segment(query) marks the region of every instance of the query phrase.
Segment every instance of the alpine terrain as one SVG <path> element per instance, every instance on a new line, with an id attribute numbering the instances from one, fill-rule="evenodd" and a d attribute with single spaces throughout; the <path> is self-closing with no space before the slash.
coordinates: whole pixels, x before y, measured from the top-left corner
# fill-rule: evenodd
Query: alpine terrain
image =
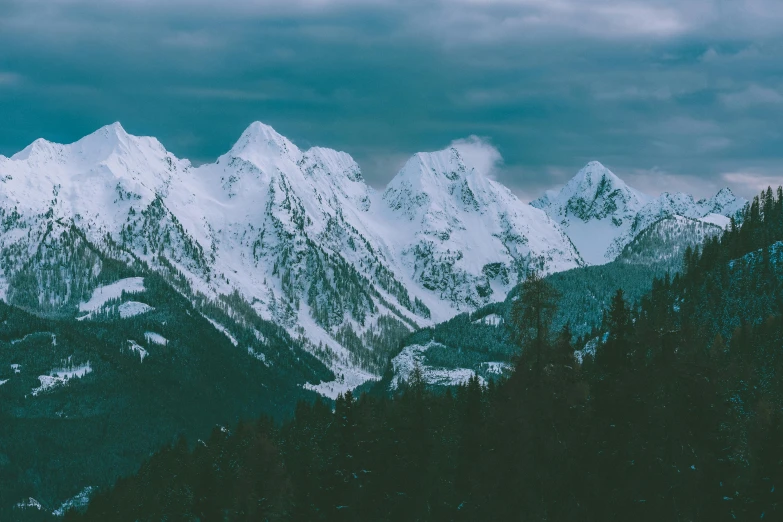
<path id="1" fill-rule="evenodd" d="M 159 274 L 192 302 L 221 301 L 228 315 L 236 319 L 244 309 L 283 328 L 340 375 L 340 382 L 312 383 L 312 388 L 332 396 L 378 374 L 390 345 L 414 329 L 503 297 L 533 260 L 549 273 L 582 265 L 581 258 L 558 225 L 542 212 L 519 201 L 510 191 L 465 164 L 457 149 L 415 155 L 380 194 L 366 184 L 356 163 L 345 153 L 317 147 L 304 151 L 266 125 L 254 122 L 216 163 L 196 167 L 172 155 L 154 138 L 131 136 L 116 122 L 68 146 L 38 140 L 11 158 L 0 157 L 2 235 L 1 294 L 9 303 L 47 314 L 74 315 L 98 285 L 102 256 L 124 263 L 140 263 Z M 81 256 L 81 249 L 96 254 Z"/>
<path id="2" fill-rule="evenodd" d="M 626 298 L 635 301 L 650 291 L 654 278 L 674 277 L 683 267 L 682 261 L 686 252 L 724 233 L 725 229 L 740 225 L 747 201 L 734 195 L 729 188 L 722 189 L 713 198 L 696 201 L 691 195 L 662 193 L 656 199 L 630 187 L 600 163 L 593 161 L 580 170 L 559 192 L 549 191 L 531 205 L 543 209 L 562 226 L 586 262 L 585 266 L 550 274 L 545 280 L 559 293 L 558 305 L 551 327 L 556 331 L 567 325 L 575 341 L 599 329 L 616 289 L 623 288 Z M 393 390 L 410 377 L 417 367 L 421 372 L 423 381 L 432 387 L 451 387 L 463 382 L 475 374 L 484 383 L 510 371 L 519 350 L 508 332 L 512 307 L 520 292 L 517 286 L 500 302 L 491 303 L 431 327 L 426 327 L 405 339 L 402 350 L 394 356 L 380 384 Z"/>
<path id="3" fill-rule="evenodd" d="M 543 276 L 562 295 L 554 326 L 570 325 L 574 339 L 595 337 L 615 288 L 622 285 L 635 300 L 648 292 L 654 278 L 678 271 L 685 251 L 738 225 L 745 202 L 725 189 L 712 199 L 699 201 L 683 194 L 649 197 L 631 188 L 597 162 L 588 163 L 559 193 L 548 193 L 530 206 L 473 165 L 455 148 L 413 155 L 382 191 L 367 185 L 356 162 L 346 153 L 318 147 L 303 150 L 268 126 L 256 121 L 215 162 L 197 166 L 168 152 L 156 138 L 131 136 L 117 122 L 66 146 L 39 139 L 10 158 L 0 156 L 0 421 L 11 428 L 0 433 L 0 516 L 58 516 L 87 502 L 93 490 L 135 470 L 144 457 L 179 436 L 203 441 L 216 425 L 222 434 L 241 420 L 265 414 L 284 420 L 299 400 L 312 401 L 319 395 L 333 400 L 360 386 L 384 394 L 401 389 L 415 376 L 428 386 L 458 386 L 475 374 L 481 384 L 508 374 L 519 351 L 508 329 L 514 303 L 529 273 Z"/>
<path id="4" fill-rule="evenodd" d="M 552 279 L 531 272 L 509 298 L 509 307 L 497 306 L 413 334 L 420 349 L 406 349 L 409 361 L 426 349 L 428 359 L 444 361 L 454 341 L 460 349 L 451 357 L 466 366 L 477 361 L 490 327 L 505 320 L 507 337 L 484 344 L 484 354 L 495 357 L 517 348 L 507 375 L 498 375 L 499 364 L 484 364 L 485 375 L 467 370 L 459 377 L 417 366 L 388 393 L 376 388 L 357 397 L 349 391 L 330 402 L 299 402 L 293 418 L 279 424 L 264 417 L 239 424 L 230 432 L 218 429 L 191 449 L 183 438 L 152 455 L 137 473 L 91 494 L 89 506 L 68 512 L 64 522 L 117 520 L 224 520 L 325 521 L 384 520 L 677 521 L 781 520 L 783 513 L 783 350 L 783 186 L 775 193 L 769 188 L 743 209 L 739 226 L 705 237 L 702 244 L 685 247 L 679 272 L 651 279 L 649 289 L 628 300 L 623 286 L 616 287 L 594 333 L 575 337 L 568 323 L 556 328 L 554 310 L 566 304 Z M 678 242 L 675 228 L 688 228 L 687 238 L 706 232 L 699 221 L 689 222 L 678 216 L 648 234 L 633 248 L 630 263 L 643 245 Z M 604 269 L 613 263 L 570 270 L 589 278 L 588 269 Z"/>

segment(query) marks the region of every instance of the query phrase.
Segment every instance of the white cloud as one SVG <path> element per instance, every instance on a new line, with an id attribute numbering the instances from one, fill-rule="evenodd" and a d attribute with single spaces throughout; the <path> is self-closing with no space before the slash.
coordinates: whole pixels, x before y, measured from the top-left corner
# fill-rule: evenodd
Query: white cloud
<path id="1" fill-rule="evenodd" d="M 0 87 L 5 86 L 12 86 L 21 83 L 22 79 L 21 75 L 17 74 L 18 73 L 0 71 Z"/>
<path id="2" fill-rule="evenodd" d="M 666 2 L 614 0 L 598 0 L 587 2 L 580 0 L 461 0 L 461 3 L 482 8 L 501 6 L 516 12 L 517 18 L 531 25 L 537 24 L 580 25 L 586 31 L 598 34 L 604 31 L 643 34 L 660 34 L 664 35 L 678 32 L 686 27 L 686 23 L 678 10 L 671 7 Z"/>
<path id="3" fill-rule="evenodd" d="M 204 31 L 177 31 L 164 34 L 161 39 L 161 44 L 183 49 L 188 49 L 196 51 L 213 49 L 217 46 L 225 46 L 225 41 L 215 36 Z"/>
<path id="4" fill-rule="evenodd" d="M 660 86 L 642 87 L 635 85 L 628 85 L 619 87 L 613 86 L 605 90 L 594 89 L 594 97 L 596 100 L 611 101 L 627 101 L 650 100 L 663 101 L 672 99 L 673 95 L 670 87 L 665 85 Z"/>
<path id="5" fill-rule="evenodd" d="M 709 136 L 701 138 L 697 141 L 697 148 L 699 152 L 712 152 L 725 149 L 732 145 L 732 140 L 724 136 Z"/>
<path id="6" fill-rule="evenodd" d="M 472 18 L 476 23 L 483 23 L 492 18 L 503 23 L 485 27 L 487 37 L 506 36 L 505 30 L 569 28 L 573 34 L 586 35 L 598 38 L 665 38 L 688 34 L 729 34 L 734 38 L 742 36 L 779 34 L 779 26 L 783 18 L 783 4 L 778 0 L 687 0 L 591 0 L 457 0 L 463 9 L 453 9 L 452 17 Z M 439 0 L 434 3 L 446 10 L 453 5 L 454 1 Z"/>
<path id="7" fill-rule="evenodd" d="M 761 56 L 761 51 L 754 45 L 752 45 L 733 53 L 724 52 L 720 52 L 713 47 L 709 47 L 702 55 L 700 58 L 701 61 L 707 63 L 722 63 L 726 62 L 731 63 L 739 61 L 757 58 Z"/>
<path id="8" fill-rule="evenodd" d="M 698 199 L 714 196 L 723 186 L 719 183 L 696 176 L 670 173 L 657 167 L 653 167 L 649 169 L 635 169 L 628 173 L 620 175 L 629 185 L 645 193 L 656 197 L 664 192 L 674 193 L 681 192 L 692 195 Z"/>
<path id="9" fill-rule="evenodd" d="M 496 147 L 491 144 L 487 139 L 472 135 L 467 138 L 452 141 L 449 146 L 455 148 L 460 154 L 468 167 L 474 168 L 477 172 L 483 175 L 490 176 L 494 174 L 496 169 L 503 161 L 502 156 Z"/>
<path id="10" fill-rule="evenodd" d="M 154 12 L 166 15 L 205 16 L 216 19 L 227 17 L 271 19 L 281 16 L 313 20 L 336 13 L 358 13 L 372 11 L 388 14 L 390 19 L 400 22 L 401 35 L 430 36 L 449 44 L 483 41 L 517 40 L 531 37 L 569 39 L 582 36 L 598 39 L 664 39 L 686 35 L 730 35 L 733 39 L 757 35 L 776 36 L 783 18 L 783 3 L 778 0 L 461 0 L 234 0 L 219 2 L 212 0 L 169 0 L 163 3 L 156 0 L 107 0 L 100 9 L 121 9 L 130 12 Z M 24 16 L 31 24 L 44 18 L 59 21 L 75 6 L 94 5 L 94 0 L 10 0 Z M 719 52 L 713 49 L 705 54 L 704 59 L 712 59 Z M 186 41 L 182 44 L 197 44 L 201 43 Z"/>
<path id="11" fill-rule="evenodd" d="M 214 99 L 249 101 L 270 100 L 275 98 L 262 91 L 258 90 L 225 89 L 205 88 L 191 88 L 182 88 L 174 89 L 174 91 L 181 95 L 195 98 Z"/>
<path id="12" fill-rule="evenodd" d="M 774 176 L 750 170 L 745 171 L 740 171 L 724 173 L 720 176 L 723 180 L 733 185 L 738 189 L 737 192 L 747 197 L 751 197 L 759 193 L 769 187 L 775 188 L 783 184 L 783 176 Z"/>
<path id="13" fill-rule="evenodd" d="M 656 124 L 656 129 L 660 135 L 693 136 L 707 135 L 718 133 L 722 130 L 719 123 L 711 119 L 701 119 L 688 116 L 674 116 Z"/>
<path id="14" fill-rule="evenodd" d="M 766 169 L 743 169 L 727 172 L 706 178 L 702 176 L 692 175 L 685 173 L 673 173 L 656 167 L 648 169 L 634 169 L 627 173 L 617 174 L 631 186 L 655 197 L 663 192 L 682 192 L 692 195 L 696 198 L 707 198 L 713 196 L 722 188 L 729 187 L 736 194 L 749 199 L 753 197 L 770 186 L 774 189 L 783 184 L 783 175 L 778 176 L 770 175 Z"/>
<path id="15" fill-rule="evenodd" d="M 771 88 L 753 84 L 741 91 L 719 95 L 722 102 L 728 108 L 740 110 L 761 105 L 778 105 L 783 104 L 783 95 L 776 90 Z"/>

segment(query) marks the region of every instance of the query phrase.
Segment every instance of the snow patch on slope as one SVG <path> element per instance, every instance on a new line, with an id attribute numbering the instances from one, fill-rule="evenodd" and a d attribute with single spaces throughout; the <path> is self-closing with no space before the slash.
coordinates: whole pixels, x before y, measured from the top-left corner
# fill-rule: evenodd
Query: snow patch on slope
<path id="1" fill-rule="evenodd" d="M 238 341 L 230 332 L 226 327 L 220 324 L 208 317 L 202 314 L 203 317 L 216 329 L 225 335 L 234 346 L 238 346 Z"/>
<path id="2" fill-rule="evenodd" d="M 89 362 L 78 366 L 69 366 L 52 370 L 49 375 L 43 375 L 39 376 L 40 386 L 32 390 L 32 395 L 36 396 L 43 392 L 50 390 L 56 387 L 66 385 L 71 379 L 79 379 L 92 372 L 92 369 Z"/>
<path id="3" fill-rule="evenodd" d="M 118 308 L 119 313 L 121 318 L 125 319 L 133 317 L 147 313 L 155 309 L 151 306 L 145 303 L 133 301 L 129 301 L 120 305 Z"/>
<path id="4" fill-rule="evenodd" d="M 57 509 L 52 512 L 53 515 L 57 517 L 63 517 L 69 510 L 83 508 L 89 503 L 90 497 L 94 491 L 96 489 L 88 486 L 76 495 L 73 497 L 67 500 Z"/>
<path id="5" fill-rule="evenodd" d="M 94 290 L 92 296 L 89 301 L 80 304 L 79 309 L 80 312 L 93 312 L 98 310 L 105 305 L 108 301 L 122 297 L 123 292 L 131 294 L 145 292 L 144 277 L 133 277 L 131 278 L 122 279 L 111 284 L 99 287 Z"/>
<path id="6" fill-rule="evenodd" d="M 145 332 L 144 336 L 146 340 L 150 343 L 164 346 L 168 344 L 168 340 L 160 334 L 153 332 Z"/>
<path id="7" fill-rule="evenodd" d="M 503 322 L 503 318 L 501 315 L 493 313 L 483 317 L 472 322 L 475 324 L 481 324 L 491 326 L 499 326 Z"/>
<path id="8" fill-rule="evenodd" d="M 145 349 L 134 340 L 128 340 L 130 350 L 138 354 L 140 358 L 140 362 L 143 362 L 144 359 L 148 354 L 147 350 Z"/>
<path id="9" fill-rule="evenodd" d="M 425 360 L 424 353 L 430 348 L 438 344 L 434 341 L 430 341 L 427 345 L 410 345 L 404 348 L 402 352 L 392 360 L 394 376 L 390 385 L 391 390 L 397 389 L 403 380 L 409 380 L 417 365 L 421 369 L 423 377 L 425 383 L 438 386 L 454 386 L 464 384 L 475 374 L 474 370 L 463 368 L 441 368 L 428 366 Z M 485 385 L 485 380 L 479 376 L 480 383 Z M 501 366 L 492 366 L 493 372 Z M 500 365 L 503 363 L 490 363 Z"/>
<path id="10" fill-rule="evenodd" d="M 303 388 L 313 391 L 331 399 L 336 399 L 338 396 L 356 388 L 366 382 L 372 380 L 376 381 L 380 378 L 373 374 L 351 366 L 346 364 L 338 363 L 332 366 L 331 369 L 336 376 L 336 380 L 320 383 L 315 385 L 308 383 L 304 384 Z"/>
<path id="11" fill-rule="evenodd" d="M 729 217 L 719 214 L 711 213 L 698 219 L 702 222 L 715 225 L 720 227 L 723 229 L 727 229 L 731 223 L 731 219 Z"/>
<path id="12" fill-rule="evenodd" d="M 502 375 L 512 370 L 513 369 L 513 365 L 503 362 L 485 362 L 481 365 L 486 367 L 487 373 L 497 375 Z"/>
<path id="13" fill-rule="evenodd" d="M 19 344 L 24 342 L 31 338 L 39 336 L 47 336 L 51 338 L 52 346 L 56 346 L 56 334 L 49 332 L 32 332 L 34 333 L 27 334 L 23 337 L 19 339 L 12 340 L 11 343 L 13 345 Z"/>
<path id="14" fill-rule="evenodd" d="M 263 352 L 256 352 L 252 347 L 248 347 L 248 355 L 255 358 L 261 362 L 267 367 L 271 367 L 272 365 L 271 361 L 268 360 L 266 356 Z"/>
<path id="15" fill-rule="evenodd" d="M 33 498 L 34 497 L 29 497 L 28 499 L 18 503 L 14 506 L 18 509 L 35 509 L 41 511 L 43 507 L 40 502 Z"/>

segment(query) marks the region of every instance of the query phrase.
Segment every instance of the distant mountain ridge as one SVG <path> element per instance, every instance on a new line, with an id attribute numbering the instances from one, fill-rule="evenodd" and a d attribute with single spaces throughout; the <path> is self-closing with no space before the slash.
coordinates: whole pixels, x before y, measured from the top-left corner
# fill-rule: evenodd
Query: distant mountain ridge
<path id="1" fill-rule="evenodd" d="M 211 300 L 245 302 L 231 306 L 230 314 L 249 307 L 261 318 L 279 325 L 330 365 L 341 380 L 314 389 L 331 396 L 369 378 L 385 364 L 385 350 L 410 331 L 504 297 L 524 269 L 533 261 L 549 273 L 583 265 L 582 259 L 560 227 L 543 212 L 519 201 L 508 189 L 468 166 L 456 149 L 416 154 L 380 194 L 366 184 L 356 163 L 347 153 L 316 147 L 304 151 L 268 126 L 256 121 L 247 128 L 233 147 L 213 163 L 197 166 L 168 152 L 156 138 L 131 136 L 116 122 L 68 146 L 38 140 L 10 158 L 0 157 L 0 298 L 44 313 L 73 314 L 95 287 L 102 261 L 90 249 L 124 263 L 139 263 L 162 275 L 193 302 Z"/>
<path id="2" fill-rule="evenodd" d="M 622 253 L 624 247 L 646 228 L 660 219 L 677 216 L 704 221 L 726 228 L 733 217 L 737 217 L 747 202 L 744 198 L 738 197 L 728 188 L 721 189 L 714 197 L 697 201 L 690 194 L 665 192 L 654 198 L 630 187 L 602 164 L 593 160 L 580 170 L 559 192 L 549 191 L 530 205 L 543 210 L 563 227 L 585 261 L 590 264 L 604 264 L 613 260 Z"/>

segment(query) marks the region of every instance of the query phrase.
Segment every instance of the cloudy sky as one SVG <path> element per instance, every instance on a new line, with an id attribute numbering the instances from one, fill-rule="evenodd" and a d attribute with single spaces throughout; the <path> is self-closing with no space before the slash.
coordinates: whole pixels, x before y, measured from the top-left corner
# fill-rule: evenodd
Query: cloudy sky
<path id="1" fill-rule="evenodd" d="M 683 189 L 704 197 L 727 185 L 748 197 L 767 184 L 783 183 L 783 3 L 779 0 L 334 0 L 102 0 L 0 0 L 0 154 L 11 155 L 39 136 L 58 142 L 71 142 L 107 123 L 120 120 L 132 134 L 157 136 L 171 152 L 197 162 L 210 161 L 228 149 L 252 120 L 267 122 L 302 147 L 321 145 L 351 152 L 372 184 L 382 186 L 413 152 L 443 148 L 455 140 L 470 144 L 476 160 L 486 164 L 503 157 L 493 175 L 527 199 L 566 181 L 588 160 L 599 159 L 631 184 L 652 194 Z"/>

